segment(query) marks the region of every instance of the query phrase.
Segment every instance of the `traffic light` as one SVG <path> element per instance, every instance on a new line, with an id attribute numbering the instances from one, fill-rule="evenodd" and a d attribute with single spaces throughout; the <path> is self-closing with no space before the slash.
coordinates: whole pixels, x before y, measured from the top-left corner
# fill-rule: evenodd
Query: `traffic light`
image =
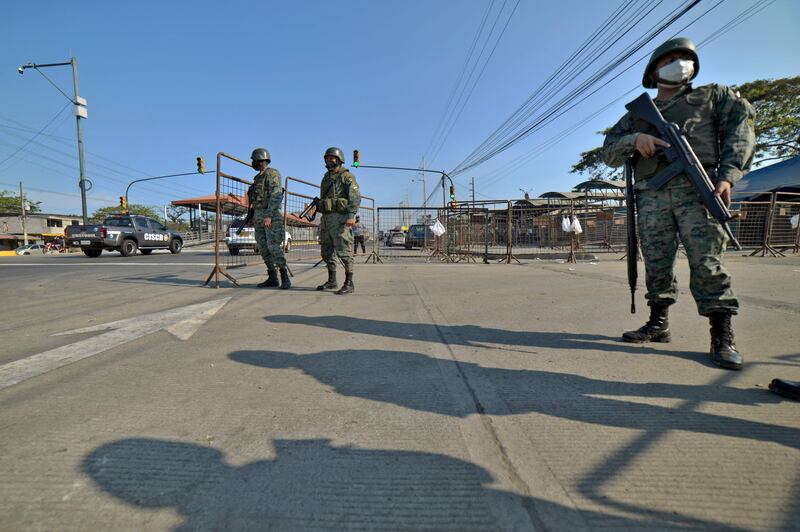
<path id="1" fill-rule="evenodd" d="M 457 207 L 457 203 L 455 193 L 455 187 L 451 183 L 450 188 L 450 204 L 452 208 L 456 208 Z"/>
<path id="2" fill-rule="evenodd" d="M 360 162 L 359 159 L 359 150 L 354 150 L 353 153 L 353 161 L 352 166 L 354 167 L 358 167 Z"/>
<path id="3" fill-rule="evenodd" d="M 196 158 L 197 164 L 197 172 L 201 174 L 205 173 L 204 172 L 204 161 L 202 157 L 198 157 Z"/>
<path id="4" fill-rule="evenodd" d="M 124 210 L 127 209 L 127 204 L 126 197 L 124 196 L 120 196 L 119 199 L 120 200 L 119 203 L 120 208 Z"/>

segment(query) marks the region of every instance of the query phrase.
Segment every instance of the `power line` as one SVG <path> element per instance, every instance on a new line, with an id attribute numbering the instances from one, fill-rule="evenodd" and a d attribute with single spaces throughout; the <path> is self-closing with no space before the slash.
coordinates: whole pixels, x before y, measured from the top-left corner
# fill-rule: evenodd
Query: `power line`
<path id="1" fill-rule="evenodd" d="M 591 76 L 557 102 L 549 107 L 530 122 L 521 128 L 507 135 L 492 147 L 481 150 L 470 155 L 452 170 L 451 175 L 458 175 L 480 164 L 501 153 L 542 127 L 587 98 L 586 96 L 571 106 L 567 106 L 628 59 L 634 54 L 698 4 L 701 0 L 693 0 L 657 24 L 650 31 L 619 53 Z"/>
<path id="2" fill-rule="evenodd" d="M 582 125 L 631 93 L 640 88 L 637 84 L 620 97 L 596 111 L 587 117 L 539 145 L 535 146 L 534 149 L 511 161 L 504 166 L 491 172 L 489 175 L 496 175 L 492 178 L 482 186 L 491 186 L 525 164 L 553 146 L 571 134 Z M 759 0 L 757 3 L 742 11 L 733 18 L 697 44 L 698 49 L 704 47 L 768 7 L 777 0 Z M 725 0 L 720 0 L 694 20 L 676 31 L 672 38 L 697 22 L 701 18 L 720 5 Z M 642 61 L 650 54 L 645 54 L 628 67 L 618 74 L 612 80 Z M 502 175 L 497 175 L 498 171 Z"/>
<path id="3" fill-rule="evenodd" d="M 34 135 L 21 146 L 8 156 L 0 162 L 0 166 L 12 158 L 32 142 L 46 130 L 71 104 L 67 103 Z"/>

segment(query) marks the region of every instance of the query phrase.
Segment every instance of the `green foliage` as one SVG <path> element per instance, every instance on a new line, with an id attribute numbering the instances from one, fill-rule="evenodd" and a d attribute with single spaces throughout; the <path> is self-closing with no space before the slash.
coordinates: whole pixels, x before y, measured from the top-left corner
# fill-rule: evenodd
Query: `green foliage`
<path id="1" fill-rule="evenodd" d="M 3 189 L 0 193 L 0 213 L 22 214 L 20 197 L 18 193 L 11 192 Z M 42 212 L 41 206 L 41 202 L 35 202 L 27 198 L 30 208 L 26 213 L 31 214 Z"/>
<path id="2" fill-rule="evenodd" d="M 618 180 L 622 178 L 622 173 L 621 169 L 608 167 L 602 160 L 602 147 L 597 147 L 580 154 L 580 160 L 571 168 L 570 173 L 584 174 L 588 175 L 591 179 Z M 610 128 L 608 128 L 603 131 L 596 132 L 597 134 L 605 136 Z"/>
<path id="3" fill-rule="evenodd" d="M 800 155 L 800 76 L 771 80 L 755 80 L 734 88 L 754 106 L 756 111 L 755 130 L 757 141 L 755 158 L 758 164 L 770 160 L 782 160 Z"/>
<path id="4" fill-rule="evenodd" d="M 121 209 L 117 206 L 113 206 L 111 207 L 105 207 L 95 210 L 90 217 L 90 223 L 97 224 L 101 223 L 107 216 L 122 213 Z M 161 215 L 153 208 L 137 204 L 128 204 L 128 212 L 131 214 L 143 215 L 157 220 L 161 220 Z"/>

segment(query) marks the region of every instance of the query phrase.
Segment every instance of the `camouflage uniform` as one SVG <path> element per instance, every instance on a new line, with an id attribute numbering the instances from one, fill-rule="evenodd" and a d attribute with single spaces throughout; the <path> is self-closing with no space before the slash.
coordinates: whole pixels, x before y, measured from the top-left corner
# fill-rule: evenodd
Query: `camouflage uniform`
<path id="1" fill-rule="evenodd" d="M 646 189 L 646 181 L 668 165 L 658 157 L 644 158 L 637 154 L 634 165 L 636 200 L 641 247 L 645 261 L 647 297 L 651 305 L 669 306 L 675 302 L 678 296 L 674 267 L 676 261 L 679 235 L 687 254 L 691 270 L 690 287 L 700 314 L 708 317 L 715 312 L 737 313 L 739 304 L 731 288 L 731 277 L 721 261 L 726 238 L 721 226 L 708 212 L 686 176 L 679 174 L 658 191 Z M 687 139 L 714 183 L 724 180 L 734 184 L 748 171 L 753 157 L 755 141 L 753 125 L 754 111 L 751 105 L 728 87 L 714 84 L 693 88 L 689 84 L 668 100 L 653 100 L 665 119 L 685 129 Z M 628 112 L 607 134 L 603 149 L 603 160 L 610 166 L 622 166 L 633 153 L 636 134 L 643 133 L 658 136 L 657 129 Z"/>
<path id="2" fill-rule="evenodd" d="M 343 263 L 347 274 L 353 274 L 353 237 L 351 228 L 344 223 L 349 219 L 353 220 L 359 208 L 361 200 L 359 188 L 354 175 L 340 165 L 334 170 L 326 172 L 321 183 L 319 210 L 322 214 L 320 225 L 320 238 L 321 254 L 329 272 L 336 272 L 336 266 L 335 257 L 338 256 Z"/>
<path id="3" fill-rule="evenodd" d="M 283 243 L 285 232 L 282 211 L 284 192 L 279 171 L 273 168 L 267 168 L 255 176 L 254 181 L 248 191 L 250 202 L 254 209 L 255 238 L 261 254 L 268 271 L 274 271 L 276 266 L 280 268 L 286 268 L 286 262 L 283 249 Z M 263 222 L 265 218 L 271 218 L 272 222 L 270 228 L 264 227 Z"/>

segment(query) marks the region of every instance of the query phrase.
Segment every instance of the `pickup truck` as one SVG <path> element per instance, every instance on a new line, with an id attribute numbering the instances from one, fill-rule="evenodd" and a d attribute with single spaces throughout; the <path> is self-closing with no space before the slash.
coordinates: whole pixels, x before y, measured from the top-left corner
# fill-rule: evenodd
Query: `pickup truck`
<path id="1" fill-rule="evenodd" d="M 255 229 L 252 225 L 243 227 L 243 219 L 239 218 L 234 220 L 229 229 L 225 240 L 228 250 L 231 255 L 237 255 L 243 250 L 251 250 L 256 254 L 260 253 L 258 246 L 255 239 Z M 291 248 L 292 238 L 289 232 L 285 231 L 283 243 L 283 248 L 285 253 L 289 252 Z M 242 228 L 241 232 L 237 235 L 238 228 Z"/>
<path id="2" fill-rule="evenodd" d="M 101 225 L 78 225 L 68 226 L 65 230 L 65 239 L 68 245 L 74 247 L 80 247 L 84 254 L 91 258 L 99 257 L 103 250 L 112 251 L 118 251 L 124 256 L 132 256 L 139 250 L 143 254 L 148 255 L 155 249 L 167 249 L 174 254 L 180 252 L 183 246 L 182 236 L 177 232 L 168 229 L 159 221 L 139 215 L 118 214 L 106 217 Z"/>

